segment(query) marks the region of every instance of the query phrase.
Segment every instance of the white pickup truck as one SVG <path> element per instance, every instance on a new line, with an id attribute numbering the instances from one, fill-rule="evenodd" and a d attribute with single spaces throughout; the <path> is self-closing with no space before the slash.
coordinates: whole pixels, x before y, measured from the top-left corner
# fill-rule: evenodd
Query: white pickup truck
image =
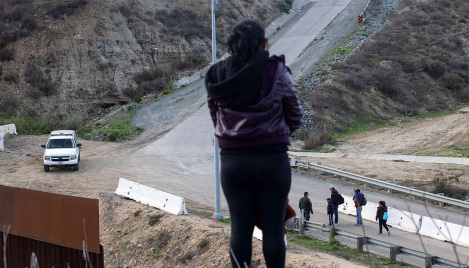
<path id="1" fill-rule="evenodd" d="M 43 159 L 44 161 L 44 171 L 48 172 L 50 167 L 67 166 L 73 166 L 74 171 L 79 171 L 80 151 L 81 143 L 79 143 L 78 138 L 74 130 L 56 130 L 51 132 L 48 141 L 46 145 L 41 145 L 41 147 L 46 148 Z"/>

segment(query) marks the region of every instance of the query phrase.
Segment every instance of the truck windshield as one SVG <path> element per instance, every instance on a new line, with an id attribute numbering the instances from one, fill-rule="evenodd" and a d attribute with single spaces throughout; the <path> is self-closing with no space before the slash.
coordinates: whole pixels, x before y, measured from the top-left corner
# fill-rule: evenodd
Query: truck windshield
<path id="1" fill-rule="evenodd" d="M 71 139 L 53 139 L 49 140 L 47 148 L 49 149 L 54 148 L 73 148 L 73 144 Z"/>

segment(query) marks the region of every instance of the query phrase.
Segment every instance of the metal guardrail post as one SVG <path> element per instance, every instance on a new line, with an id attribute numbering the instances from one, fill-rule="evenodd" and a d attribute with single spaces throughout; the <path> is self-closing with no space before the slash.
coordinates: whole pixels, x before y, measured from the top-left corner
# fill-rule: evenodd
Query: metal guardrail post
<path id="1" fill-rule="evenodd" d="M 299 220 L 299 233 L 303 235 L 305 234 L 305 220 L 303 211 L 305 210 L 301 209 L 301 214 Z"/>
<path id="2" fill-rule="evenodd" d="M 391 194 L 393 193 L 393 190 L 388 188 L 388 193 Z M 389 183 L 395 183 L 393 181 L 389 181 Z"/>
<path id="3" fill-rule="evenodd" d="M 330 226 L 330 241 L 335 238 L 336 233 L 336 229 L 335 226 Z"/>
<path id="4" fill-rule="evenodd" d="M 441 207 L 443 207 L 444 206 L 444 202 L 441 202 L 440 200 L 439 205 Z M 444 193 L 438 193 L 438 195 L 444 196 Z"/>
<path id="5" fill-rule="evenodd" d="M 425 268 L 430 268 L 434 265 L 432 264 L 436 264 L 435 257 L 436 256 L 427 255 L 429 256 L 425 257 Z"/>
<path id="6" fill-rule="evenodd" d="M 365 237 L 364 236 L 360 236 L 358 237 L 357 238 L 357 250 L 359 253 L 363 253 L 363 248 L 365 240 Z"/>
<path id="7" fill-rule="evenodd" d="M 390 259 L 393 264 L 397 263 L 397 256 L 400 252 L 400 246 L 398 246 L 394 245 L 390 247 Z"/>

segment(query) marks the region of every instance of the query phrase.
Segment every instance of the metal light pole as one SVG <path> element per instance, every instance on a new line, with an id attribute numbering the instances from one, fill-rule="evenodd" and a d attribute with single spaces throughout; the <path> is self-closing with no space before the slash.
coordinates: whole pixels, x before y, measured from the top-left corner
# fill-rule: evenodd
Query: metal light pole
<path id="1" fill-rule="evenodd" d="M 214 151 L 215 173 L 215 180 L 216 204 L 215 213 L 213 214 L 213 218 L 219 218 L 223 219 L 224 217 L 223 213 L 221 212 L 220 189 L 221 188 L 220 184 L 220 164 L 219 153 L 218 140 L 216 136 L 214 136 Z M 216 64 L 216 38 L 215 17 L 215 13 L 218 0 L 211 0 L 211 4 L 212 6 L 211 10 L 212 24 L 212 64 Z"/>

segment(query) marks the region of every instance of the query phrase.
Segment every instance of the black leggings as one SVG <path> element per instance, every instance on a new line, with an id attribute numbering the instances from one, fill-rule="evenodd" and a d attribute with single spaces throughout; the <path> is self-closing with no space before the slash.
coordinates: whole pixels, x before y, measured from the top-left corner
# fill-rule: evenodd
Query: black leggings
<path id="1" fill-rule="evenodd" d="M 286 249 L 284 239 L 284 227 L 286 203 L 291 184 L 291 170 L 286 152 L 280 153 L 246 154 L 221 154 L 221 183 L 229 208 L 231 220 L 231 237 L 230 244 L 235 256 L 230 255 L 233 267 L 238 267 L 233 258 L 235 257 L 240 266 L 251 265 L 252 245 L 252 236 L 255 223 L 255 216 L 257 215 L 263 234 L 263 252 L 267 267 L 285 267 L 285 261 Z"/>

